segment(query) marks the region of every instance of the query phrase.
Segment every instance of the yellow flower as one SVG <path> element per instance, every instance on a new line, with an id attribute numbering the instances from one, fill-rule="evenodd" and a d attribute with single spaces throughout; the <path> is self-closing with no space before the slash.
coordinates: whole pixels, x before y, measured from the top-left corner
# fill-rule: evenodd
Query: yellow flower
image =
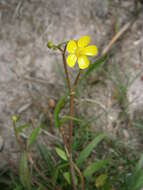
<path id="1" fill-rule="evenodd" d="M 98 51 L 97 47 L 94 45 L 89 45 L 88 47 L 88 45 L 90 42 L 90 37 L 88 36 L 82 36 L 78 41 L 72 40 L 69 41 L 67 45 L 66 49 L 69 55 L 68 54 L 66 61 L 67 59 L 67 63 L 69 67 L 74 67 L 74 66 L 78 61 L 78 65 L 80 69 L 84 69 L 88 67 L 90 62 L 89 61 L 87 57 L 88 56 L 93 56 L 97 55 Z"/>

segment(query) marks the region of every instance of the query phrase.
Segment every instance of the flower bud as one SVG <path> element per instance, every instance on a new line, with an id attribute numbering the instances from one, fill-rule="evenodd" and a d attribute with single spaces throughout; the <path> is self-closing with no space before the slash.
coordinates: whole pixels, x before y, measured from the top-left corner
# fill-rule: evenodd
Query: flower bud
<path id="1" fill-rule="evenodd" d="M 16 123 L 18 119 L 19 118 L 15 115 L 12 116 L 12 121 Z"/>
<path id="2" fill-rule="evenodd" d="M 50 49 L 54 48 L 54 44 L 53 43 L 49 41 L 47 45 L 49 49 Z"/>

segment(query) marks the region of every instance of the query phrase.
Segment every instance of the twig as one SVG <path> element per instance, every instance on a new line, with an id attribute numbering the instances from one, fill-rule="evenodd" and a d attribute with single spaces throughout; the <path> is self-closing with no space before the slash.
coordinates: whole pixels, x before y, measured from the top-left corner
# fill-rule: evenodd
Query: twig
<path id="1" fill-rule="evenodd" d="M 115 37 L 114 35 L 111 41 L 110 41 L 108 45 L 104 48 L 101 54 L 103 56 L 109 52 L 109 51 L 117 40 L 129 29 L 132 23 L 133 22 L 129 22 L 127 23 L 121 28 L 117 34 L 115 34 Z"/>
<path id="2" fill-rule="evenodd" d="M 24 2 L 24 0 L 20 0 L 22 1 L 19 1 L 17 5 L 14 13 L 13 18 L 14 20 L 19 14 L 19 12 Z"/>

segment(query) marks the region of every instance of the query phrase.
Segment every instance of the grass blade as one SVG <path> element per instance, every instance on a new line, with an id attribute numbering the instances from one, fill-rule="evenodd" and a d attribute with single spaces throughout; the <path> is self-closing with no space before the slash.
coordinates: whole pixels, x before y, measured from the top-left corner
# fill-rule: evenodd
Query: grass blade
<path id="1" fill-rule="evenodd" d="M 30 177 L 28 165 L 27 156 L 26 152 L 25 151 L 21 153 L 21 157 L 19 165 L 19 170 L 20 180 L 22 184 L 27 190 L 31 190 Z"/>
<path id="2" fill-rule="evenodd" d="M 32 146 L 32 145 L 35 141 L 40 131 L 40 127 L 35 127 L 37 128 L 34 128 L 28 140 L 28 147 L 31 146 Z"/>
<path id="3" fill-rule="evenodd" d="M 57 103 L 56 107 L 54 111 L 54 116 L 55 124 L 56 128 L 59 128 L 60 126 L 60 121 L 59 114 L 65 102 L 66 96 L 61 96 L 58 102 Z"/>
<path id="4" fill-rule="evenodd" d="M 91 178 L 94 173 L 103 168 L 104 168 L 104 167 L 108 162 L 108 160 L 102 160 L 98 161 L 94 163 L 92 163 L 84 170 L 83 175 L 87 178 Z"/>
<path id="5" fill-rule="evenodd" d="M 86 158 L 90 155 L 93 150 L 97 145 L 98 143 L 102 141 L 105 137 L 105 134 L 99 134 L 101 135 L 96 136 L 88 146 L 82 151 L 81 152 L 76 162 L 78 164 L 76 165 L 81 165 Z"/>
<path id="6" fill-rule="evenodd" d="M 91 64 L 90 65 L 86 71 L 83 75 L 81 79 L 81 81 L 85 78 L 92 72 L 95 70 L 102 64 L 106 61 L 107 57 L 107 55 L 103 55 L 105 56 L 101 57 L 93 63 Z"/>

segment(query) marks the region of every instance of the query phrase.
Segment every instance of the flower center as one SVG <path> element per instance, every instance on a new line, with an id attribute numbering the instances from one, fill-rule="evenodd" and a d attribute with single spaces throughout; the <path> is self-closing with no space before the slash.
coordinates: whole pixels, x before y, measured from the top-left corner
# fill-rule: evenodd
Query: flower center
<path id="1" fill-rule="evenodd" d="M 83 55 L 83 49 L 85 48 L 81 47 L 79 47 L 77 48 L 75 53 L 77 57 L 81 57 L 79 56 Z"/>

